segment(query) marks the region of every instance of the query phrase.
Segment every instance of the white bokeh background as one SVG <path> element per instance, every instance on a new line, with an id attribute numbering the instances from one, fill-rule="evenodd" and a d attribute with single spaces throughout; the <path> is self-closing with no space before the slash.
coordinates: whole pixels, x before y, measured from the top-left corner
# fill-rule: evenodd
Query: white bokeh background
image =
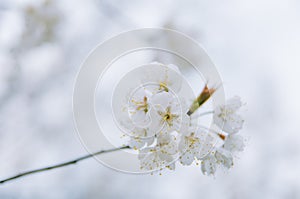
<path id="1" fill-rule="evenodd" d="M 41 1 L 37 0 L 0 0 L 0 179 L 4 178 L 21 171 L 49 165 L 76 157 L 86 153 L 76 136 L 72 116 L 72 96 L 73 86 L 80 64 L 91 49 L 104 40 L 123 31 L 144 27 L 164 27 L 178 30 L 194 38 L 205 47 L 222 76 L 227 97 L 239 94 L 247 104 L 244 114 L 246 121 L 243 132 L 248 138 L 247 146 L 232 170 L 228 173 L 219 172 L 216 178 L 203 176 L 199 167 L 178 167 L 175 172 L 158 175 L 130 175 L 116 172 L 103 166 L 93 159 L 87 160 L 76 165 L 23 178 L 0 186 L 0 199 L 17 198 L 27 199 L 96 198 L 222 198 L 226 199 L 245 198 L 262 198 L 269 199 L 284 198 L 293 199 L 300 198 L 300 133 L 299 129 L 300 97 L 299 91 L 300 79 L 300 2 L 296 0 L 260 0 L 198 1 L 194 0 L 182 1 L 162 0 L 158 1 L 84 0 Z"/>

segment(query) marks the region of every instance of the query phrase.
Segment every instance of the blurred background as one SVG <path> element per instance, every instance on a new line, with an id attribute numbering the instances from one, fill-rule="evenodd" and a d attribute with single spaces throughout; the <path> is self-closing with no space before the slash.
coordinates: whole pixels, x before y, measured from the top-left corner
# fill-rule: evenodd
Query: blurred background
<path id="1" fill-rule="evenodd" d="M 72 93 L 75 80 L 80 65 L 91 49 L 101 42 L 123 31 L 145 27 L 164 27 L 177 30 L 194 38 L 203 45 L 216 65 L 224 81 L 225 92 L 228 97 L 240 95 L 247 104 L 244 114 L 246 122 L 242 133 L 248 138 L 247 147 L 228 174 L 219 172 L 215 178 L 203 176 L 198 166 L 186 167 L 178 166 L 175 172 L 160 175 L 130 175 L 117 172 L 103 166 L 92 158 L 75 165 L 19 179 L 0 186 L 0 199 L 20 199 L 107 198 L 222 198 L 226 199 L 245 198 L 262 198 L 269 199 L 284 198 L 293 199 L 300 198 L 300 132 L 298 127 L 300 108 L 300 97 L 298 85 L 300 85 L 300 2 L 296 0 L 239 0 L 217 1 L 192 0 L 182 1 L 162 0 L 158 1 L 84 0 L 0 0 L 0 178 L 3 179 L 21 171 L 50 165 L 77 157 L 86 153 L 75 132 L 72 114 Z"/>

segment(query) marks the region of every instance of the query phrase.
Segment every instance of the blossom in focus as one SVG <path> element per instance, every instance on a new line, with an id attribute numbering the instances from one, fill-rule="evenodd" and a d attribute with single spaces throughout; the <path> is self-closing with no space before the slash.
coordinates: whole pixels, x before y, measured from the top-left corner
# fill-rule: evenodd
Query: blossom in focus
<path id="1" fill-rule="evenodd" d="M 149 104 L 149 100 L 151 95 L 151 93 L 144 88 L 140 88 L 134 93 L 130 100 L 128 104 L 129 104 L 128 110 L 130 117 L 134 123 L 138 126 L 145 126 L 149 124 L 151 120 L 150 115 L 150 110 L 151 108 Z"/>
<path id="2" fill-rule="evenodd" d="M 179 160 L 182 165 L 191 165 L 196 158 L 199 158 L 200 154 L 200 152 L 203 141 L 202 142 L 203 137 L 195 132 L 191 132 L 191 133 L 187 135 L 183 135 L 181 140 L 179 144 L 179 149 L 182 155 L 180 156 Z"/>
<path id="3" fill-rule="evenodd" d="M 201 170 L 203 174 L 207 175 L 211 175 L 215 174 L 217 167 L 217 160 L 214 155 L 209 155 L 207 156 L 202 160 L 201 165 Z"/>
<path id="4" fill-rule="evenodd" d="M 153 63 L 148 66 L 135 71 L 131 75 L 127 82 L 141 75 L 141 84 L 135 88 L 131 88 L 133 84 L 131 85 L 129 93 L 123 101 L 128 104 L 123 104 L 124 111 L 119 111 L 120 124 L 128 131 L 126 133 L 129 137 L 128 145 L 137 151 L 141 170 L 149 171 L 151 172 L 168 168 L 174 170 L 177 161 L 186 166 L 201 162 L 201 170 L 204 175 L 214 175 L 219 167 L 230 169 L 234 163 L 233 153 L 238 152 L 243 150 L 244 144 L 242 136 L 236 134 L 242 128 L 243 122 L 242 118 L 236 113 L 241 106 L 240 98 L 236 97 L 229 100 L 223 105 L 218 106 L 214 111 L 208 111 L 213 114 L 213 121 L 219 129 L 218 130 L 201 127 L 201 119 L 191 116 L 195 111 L 200 109 L 205 102 L 208 101 L 216 90 L 215 88 L 208 88 L 207 84 L 195 100 L 194 96 L 192 103 L 189 107 L 188 105 L 192 100 L 181 94 L 183 81 L 180 71 L 177 66 L 157 63 Z"/>
<path id="5" fill-rule="evenodd" d="M 167 131 L 178 130 L 180 129 L 181 121 L 181 107 L 180 102 L 179 102 L 168 92 L 162 91 L 154 96 L 152 102 L 154 106 L 154 108 L 157 112 L 159 116 L 160 124 L 165 127 Z"/>
<path id="6" fill-rule="evenodd" d="M 177 152 L 177 144 L 175 136 L 165 133 L 160 133 L 158 137 L 157 138 L 157 144 L 155 147 L 151 147 L 144 149 L 143 148 L 140 152 L 139 158 L 141 162 L 141 169 L 144 169 L 152 171 L 153 170 L 162 169 L 166 167 L 170 169 L 175 169 L 175 165 L 174 163 L 175 159 L 174 156 Z"/>
<path id="7" fill-rule="evenodd" d="M 129 141 L 128 145 L 132 148 L 137 149 L 143 148 L 145 145 L 150 146 L 154 141 L 154 136 L 151 131 L 148 130 L 148 129 L 136 127 L 135 129 L 134 129 L 130 132 L 131 138 Z"/>
<path id="8" fill-rule="evenodd" d="M 144 77 L 142 79 L 142 83 L 147 83 L 151 82 L 155 84 L 156 84 L 155 92 L 159 92 L 163 91 L 167 92 L 171 91 L 177 93 L 181 88 L 182 84 L 182 80 L 180 77 L 181 73 L 179 69 L 176 65 L 171 64 L 167 65 L 161 63 L 155 62 L 154 62 L 149 65 L 148 69 L 146 69 L 144 73 Z"/>

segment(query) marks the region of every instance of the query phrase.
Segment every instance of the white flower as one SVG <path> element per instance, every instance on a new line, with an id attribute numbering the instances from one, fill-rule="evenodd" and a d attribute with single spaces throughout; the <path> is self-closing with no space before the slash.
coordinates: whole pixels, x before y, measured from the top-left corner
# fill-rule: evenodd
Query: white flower
<path id="1" fill-rule="evenodd" d="M 153 171 L 162 169 L 167 168 L 174 170 L 175 168 L 174 158 L 172 156 L 163 154 L 158 150 L 156 149 L 147 148 L 148 152 L 144 151 L 139 153 L 141 154 L 140 157 L 141 169 L 149 171 Z"/>
<path id="2" fill-rule="evenodd" d="M 217 138 L 209 131 L 205 132 L 206 131 L 201 131 L 201 136 L 203 140 L 203 141 L 199 155 L 197 158 L 198 160 L 202 160 L 206 158 L 209 154 L 213 153 L 216 147 L 216 145 L 218 142 Z"/>
<path id="3" fill-rule="evenodd" d="M 166 65 L 159 63 L 155 62 L 148 65 L 146 70 L 145 73 L 145 78 L 141 81 L 144 83 L 155 83 L 157 86 L 156 90 L 157 92 L 164 91 L 169 92 L 170 90 L 174 92 L 179 92 L 181 88 L 182 80 L 181 74 L 177 66 L 170 64 L 171 65 Z"/>
<path id="4" fill-rule="evenodd" d="M 220 165 L 227 169 L 231 168 L 233 165 L 233 158 L 230 152 L 222 148 L 217 148 L 204 158 L 202 159 L 201 164 L 201 169 L 203 174 L 208 175 L 214 175 L 217 169 L 217 166 Z"/>
<path id="5" fill-rule="evenodd" d="M 146 88 L 142 87 L 140 88 L 139 88 L 134 92 L 129 100 L 128 105 L 128 113 L 130 118 L 135 125 L 140 127 L 144 127 L 150 124 L 151 120 L 150 116 L 150 112 L 151 106 L 150 108 L 149 100 L 151 96 L 151 94 Z"/>
<path id="6" fill-rule="evenodd" d="M 139 158 L 141 162 L 141 169 L 153 171 L 154 170 L 162 169 L 166 167 L 170 169 L 174 169 L 175 167 L 175 160 L 174 155 L 178 152 L 177 149 L 177 144 L 175 136 L 165 133 L 160 133 L 158 137 L 157 138 L 157 145 L 154 147 L 149 147 L 140 151 Z"/>
<path id="7" fill-rule="evenodd" d="M 223 165 L 224 167 L 228 169 L 232 167 L 233 165 L 233 158 L 230 152 L 222 148 L 218 148 L 215 153 L 215 156 L 218 163 L 219 164 Z"/>
<path id="8" fill-rule="evenodd" d="M 162 91 L 161 92 L 154 94 L 151 99 L 151 104 L 155 106 L 156 105 L 163 107 L 164 107 L 164 108 L 169 106 L 175 103 L 174 101 L 178 100 L 172 95 L 173 94 L 168 92 Z"/>
<path id="9" fill-rule="evenodd" d="M 157 140 L 157 146 L 159 147 L 159 151 L 163 154 L 171 155 L 175 155 L 178 152 L 177 147 L 178 149 L 178 145 L 176 141 L 176 137 L 175 136 L 165 132 L 162 132 L 158 135 Z"/>
<path id="10" fill-rule="evenodd" d="M 181 119 L 182 121 L 181 114 L 182 112 L 180 102 L 171 94 L 167 92 L 163 91 L 162 92 L 157 94 L 152 98 L 152 102 L 154 105 L 154 109 L 157 111 L 161 126 L 165 127 L 166 130 L 170 132 L 175 130 L 179 132 L 181 125 Z"/>
<path id="11" fill-rule="evenodd" d="M 152 144 L 153 144 L 155 137 L 153 133 L 153 132 L 148 129 L 142 128 L 135 128 L 135 129 L 131 131 L 130 135 L 130 139 L 128 144 L 131 148 L 138 149 L 145 147 L 146 145 L 149 146 Z"/>
<path id="12" fill-rule="evenodd" d="M 190 165 L 195 160 L 203 160 L 215 150 L 215 146 L 217 142 L 217 137 L 212 134 L 208 129 L 208 131 L 203 129 L 199 127 L 195 130 L 190 130 L 196 128 L 192 126 L 189 131 L 191 133 L 183 134 L 182 134 L 180 143 L 179 144 L 179 150 L 181 154 L 181 156 L 178 160 L 184 165 Z"/>
<path id="13" fill-rule="evenodd" d="M 244 138 L 242 136 L 235 134 L 230 134 L 230 136 L 229 134 L 225 140 L 224 145 L 224 147 L 225 149 L 231 152 L 238 152 L 243 151 L 243 150 L 245 146 L 244 142 Z"/>
<path id="14" fill-rule="evenodd" d="M 224 131 L 230 134 L 232 133 L 236 133 L 242 128 L 243 124 L 244 121 L 240 115 L 236 114 L 236 113 L 241 106 L 242 105 L 241 101 L 239 97 L 234 97 L 226 102 L 226 104 L 224 105 L 219 106 L 215 109 L 213 119 L 214 119 L 214 123 Z"/>
<path id="15" fill-rule="evenodd" d="M 159 152 L 153 147 L 149 148 L 146 148 L 140 151 L 139 153 L 139 157 L 141 166 L 140 168 L 144 170 L 148 170 L 152 171 L 154 170 L 161 169 L 165 164 L 165 162 L 164 161 L 160 159 Z"/>
<path id="16" fill-rule="evenodd" d="M 196 158 L 199 158 L 201 150 L 201 148 L 203 144 L 203 135 L 196 132 L 197 131 L 192 131 L 191 133 L 183 135 L 179 144 L 179 150 L 181 154 L 179 160 L 182 165 L 191 165 Z"/>
<path id="17" fill-rule="evenodd" d="M 240 98 L 236 97 L 227 101 L 225 105 L 218 106 L 214 111 L 213 119 L 218 128 L 216 129 L 211 129 L 201 126 L 201 119 L 190 116 L 207 101 L 216 90 L 215 88 L 209 89 L 206 84 L 199 96 L 193 101 L 192 105 L 186 103 L 190 98 L 185 95 L 186 88 L 182 81 L 181 73 L 177 67 L 173 65 L 166 65 L 158 63 L 152 63 L 133 70 L 131 74 L 130 78 L 124 78 L 124 87 L 119 85 L 118 90 L 121 94 L 114 96 L 122 96 L 126 95 L 126 100 L 119 100 L 115 100 L 113 104 L 117 114 L 117 120 L 121 126 L 125 128 L 129 137 L 129 146 L 137 150 L 141 169 L 152 172 L 166 168 L 174 170 L 176 161 L 178 161 L 183 165 L 191 165 L 194 161 L 201 162 L 201 169 L 203 174 L 208 175 L 214 175 L 219 165 L 229 170 L 233 165 L 233 154 L 238 151 L 242 151 L 244 147 L 243 138 L 236 134 L 243 126 L 243 119 L 237 113 L 242 104 Z M 135 87 L 135 84 L 142 84 Z M 124 106 L 124 101 L 128 104 Z"/>
<path id="18" fill-rule="evenodd" d="M 199 120 L 199 118 L 193 118 L 191 117 L 186 114 L 186 109 L 187 111 L 188 107 L 186 104 L 185 99 L 181 98 L 180 100 L 181 108 L 182 111 L 180 125 L 180 129 L 176 131 L 180 134 L 185 135 L 191 134 L 189 133 L 193 131 L 190 129 L 197 129 L 197 124 Z"/>
<path id="19" fill-rule="evenodd" d="M 142 148 L 146 145 L 151 145 L 154 141 L 154 137 L 150 138 L 145 138 L 135 137 L 131 137 L 128 143 L 129 147 L 133 148 L 134 149 L 138 149 Z"/>
<path id="20" fill-rule="evenodd" d="M 201 170 L 203 174 L 208 175 L 214 175 L 216 171 L 217 165 L 217 160 L 214 155 L 209 155 L 205 157 L 201 162 Z"/>
<path id="21" fill-rule="evenodd" d="M 136 129 L 144 129 L 147 133 L 146 137 L 153 136 L 162 128 L 159 120 L 159 116 L 157 112 L 153 107 L 151 103 L 152 94 L 146 87 L 140 87 L 134 91 L 132 95 L 128 95 L 127 99 L 128 105 L 124 105 L 124 110 L 127 114 L 120 112 L 121 114 L 118 119 L 121 126 L 125 128 L 127 132 L 126 133 L 127 135 L 132 136 L 140 140 L 140 138 L 146 138 L 144 137 L 139 137 L 143 134 L 137 132 L 141 131 Z"/>

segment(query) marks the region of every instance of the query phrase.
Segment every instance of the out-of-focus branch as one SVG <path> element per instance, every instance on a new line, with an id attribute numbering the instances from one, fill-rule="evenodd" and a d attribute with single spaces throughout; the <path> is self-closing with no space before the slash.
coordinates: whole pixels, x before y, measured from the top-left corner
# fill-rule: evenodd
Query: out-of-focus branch
<path id="1" fill-rule="evenodd" d="M 70 161 L 65 162 L 42 168 L 38 169 L 30 170 L 32 171 L 23 172 L 19 174 L 13 176 L 0 181 L 0 184 L 20 178 L 25 176 L 29 175 L 46 171 L 58 168 L 63 167 L 74 164 L 78 163 L 78 162 L 92 157 L 100 154 L 112 152 L 124 149 L 128 149 L 131 147 L 127 146 L 122 146 L 124 147 L 115 148 L 104 150 L 103 150 L 90 154 L 74 159 Z"/>
<path id="2" fill-rule="evenodd" d="M 120 9 L 107 1 L 99 0 L 101 1 L 96 1 L 98 4 L 100 10 L 110 19 L 112 19 L 120 25 L 123 26 L 127 28 L 138 27 L 138 25 L 136 22 Z"/>

